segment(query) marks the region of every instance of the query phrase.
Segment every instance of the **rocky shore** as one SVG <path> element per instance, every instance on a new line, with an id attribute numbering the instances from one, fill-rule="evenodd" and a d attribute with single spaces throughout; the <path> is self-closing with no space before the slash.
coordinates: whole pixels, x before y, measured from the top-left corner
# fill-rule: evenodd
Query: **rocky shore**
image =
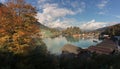
<path id="1" fill-rule="evenodd" d="M 94 52 L 98 54 L 107 54 L 108 55 L 113 53 L 117 51 L 117 45 L 111 40 L 108 39 L 104 40 L 104 41 L 100 43 L 95 46 L 92 46 L 88 47 L 88 51 L 92 52 L 93 53 Z"/>
<path id="2" fill-rule="evenodd" d="M 100 43 L 95 46 L 91 46 L 86 49 L 83 49 L 79 47 L 69 44 L 64 45 L 62 49 L 62 54 L 71 54 L 78 55 L 79 54 L 80 55 L 82 53 L 86 53 L 84 52 L 89 53 L 87 52 L 91 53 L 102 54 L 106 54 L 107 55 L 112 54 L 116 52 L 117 52 L 117 46 L 112 40 L 106 39 L 107 40 L 102 40 L 104 41 Z"/>

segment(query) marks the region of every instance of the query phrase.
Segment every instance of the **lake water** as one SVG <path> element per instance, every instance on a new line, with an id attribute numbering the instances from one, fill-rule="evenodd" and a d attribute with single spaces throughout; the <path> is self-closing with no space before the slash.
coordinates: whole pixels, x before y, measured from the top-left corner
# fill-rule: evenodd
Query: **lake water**
<path id="1" fill-rule="evenodd" d="M 97 39 L 92 39 L 94 38 L 89 39 L 77 38 L 69 37 L 65 37 L 59 36 L 61 37 L 51 38 L 44 38 L 43 40 L 47 46 L 48 51 L 50 51 L 50 53 L 55 54 L 60 54 L 61 52 L 61 48 L 66 44 L 70 44 L 80 47 L 84 49 L 87 48 L 92 45 L 95 45 L 101 42 L 102 41 L 100 41 Z M 97 40 L 99 42 L 93 42 L 93 40 Z"/>

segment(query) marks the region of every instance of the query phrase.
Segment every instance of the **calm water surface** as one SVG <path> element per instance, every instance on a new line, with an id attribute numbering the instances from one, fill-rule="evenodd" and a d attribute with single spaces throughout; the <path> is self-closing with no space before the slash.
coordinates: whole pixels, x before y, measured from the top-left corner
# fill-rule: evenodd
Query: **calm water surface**
<path id="1" fill-rule="evenodd" d="M 92 39 L 94 38 L 89 39 L 77 38 L 69 37 L 65 37 L 59 36 L 61 37 L 51 38 L 44 38 L 43 40 L 46 44 L 49 52 L 50 50 L 50 53 L 55 54 L 60 54 L 61 52 L 61 48 L 66 44 L 70 44 L 80 47 L 84 49 L 87 48 L 92 45 L 95 45 L 101 42 L 102 41 L 100 41 L 97 39 Z M 97 40 L 99 42 L 93 42 L 93 40 Z"/>

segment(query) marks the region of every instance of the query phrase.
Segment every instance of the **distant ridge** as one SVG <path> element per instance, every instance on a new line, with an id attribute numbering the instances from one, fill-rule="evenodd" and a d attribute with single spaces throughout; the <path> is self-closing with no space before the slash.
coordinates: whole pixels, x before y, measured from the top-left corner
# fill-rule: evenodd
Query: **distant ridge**
<path id="1" fill-rule="evenodd" d="M 94 30 L 95 31 L 105 31 L 109 26 L 101 28 Z"/>
<path id="2" fill-rule="evenodd" d="M 50 29 L 50 28 L 46 26 L 39 22 L 36 22 L 36 23 L 40 28 L 41 29 Z"/>
<path id="3" fill-rule="evenodd" d="M 117 26 L 120 25 L 120 23 L 117 23 L 117 24 L 110 26 L 105 27 L 94 30 L 94 31 L 98 31 L 102 32 L 105 31 L 105 30 L 110 28 L 111 27 Z"/>
<path id="4" fill-rule="evenodd" d="M 55 29 L 61 31 L 65 29 L 66 28 L 57 27 L 53 29 Z"/>

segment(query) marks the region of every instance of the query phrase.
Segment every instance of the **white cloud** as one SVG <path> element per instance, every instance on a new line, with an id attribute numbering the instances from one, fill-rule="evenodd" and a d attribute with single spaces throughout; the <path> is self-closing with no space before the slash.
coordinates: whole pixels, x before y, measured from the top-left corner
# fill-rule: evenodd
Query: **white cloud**
<path id="1" fill-rule="evenodd" d="M 84 11 L 86 7 L 86 3 L 84 2 L 80 2 L 80 3 L 77 1 L 73 1 L 75 2 L 71 3 L 71 6 L 76 9 L 76 11 L 75 9 L 76 13 L 80 13 Z"/>
<path id="2" fill-rule="evenodd" d="M 56 17 L 59 17 L 69 15 L 67 14 L 71 15 L 76 14 L 74 12 L 68 9 L 64 8 L 59 8 L 57 4 L 45 4 L 44 6 L 43 13 L 51 14 L 52 15 Z"/>
<path id="3" fill-rule="evenodd" d="M 117 16 L 115 17 L 120 19 L 120 16 Z"/>
<path id="4" fill-rule="evenodd" d="M 106 13 L 104 11 L 100 11 L 99 13 L 98 11 L 98 14 L 103 15 Z"/>
<path id="5" fill-rule="evenodd" d="M 100 28 L 105 27 L 109 24 L 105 22 L 96 22 L 94 19 L 90 21 L 86 23 L 85 23 L 82 25 L 80 25 L 80 28 L 84 30 L 94 30 Z"/>
<path id="6" fill-rule="evenodd" d="M 45 4 L 43 7 L 43 12 L 42 13 L 38 13 L 36 18 L 38 18 L 38 21 L 47 26 L 53 27 L 57 26 L 55 27 L 61 27 L 59 26 L 64 27 L 68 25 L 63 21 L 59 20 L 62 18 L 67 15 L 72 15 L 76 14 L 72 11 L 65 8 L 59 8 L 57 4 Z M 65 23 L 62 23 L 63 22 Z"/>
<path id="7" fill-rule="evenodd" d="M 5 0 L 0 0 L 1 3 L 5 3 L 7 1 Z"/>
<path id="8" fill-rule="evenodd" d="M 97 7 L 100 9 L 102 9 L 108 4 L 109 0 L 102 0 L 98 5 L 97 3 Z"/>
<path id="9" fill-rule="evenodd" d="M 66 24 L 64 17 L 65 18 L 66 15 L 73 15 L 77 13 L 73 11 L 66 8 L 61 8 L 57 5 L 59 4 L 51 4 L 47 3 L 43 5 L 42 8 L 43 12 L 39 12 L 36 17 L 38 20 L 38 21 L 47 26 L 52 27 L 58 27 L 62 26 L 60 27 L 65 28 L 67 26 L 69 26 L 67 22 Z"/>
<path id="10" fill-rule="evenodd" d="M 45 2 L 47 0 L 39 0 L 39 2 Z"/>
<path id="11" fill-rule="evenodd" d="M 76 20 L 74 19 L 68 18 L 65 16 L 72 16 L 73 15 L 74 17 L 75 14 L 83 12 L 86 6 L 87 5 L 83 2 L 73 1 L 76 3 L 71 3 L 69 0 L 65 2 L 63 2 L 63 0 L 62 1 L 62 4 L 66 5 L 70 5 L 72 8 L 72 9 L 67 7 L 63 7 L 60 5 L 58 4 L 60 3 L 52 3 L 51 0 L 38 0 L 38 8 L 39 8 L 41 12 L 38 12 L 36 17 L 40 23 L 44 24 L 45 25 L 53 28 L 58 27 L 66 28 L 67 27 L 71 26 L 71 24 L 76 22 Z"/>
<path id="12" fill-rule="evenodd" d="M 38 3 L 41 4 L 49 0 L 38 0 Z"/>
<path id="13" fill-rule="evenodd" d="M 49 26 L 53 28 L 66 28 L 72 26 L 66 22 L 69 22 L 67 21 L 60 21 L 59 19 L 57 20 L 52 23 L 48 23 Z"/>

